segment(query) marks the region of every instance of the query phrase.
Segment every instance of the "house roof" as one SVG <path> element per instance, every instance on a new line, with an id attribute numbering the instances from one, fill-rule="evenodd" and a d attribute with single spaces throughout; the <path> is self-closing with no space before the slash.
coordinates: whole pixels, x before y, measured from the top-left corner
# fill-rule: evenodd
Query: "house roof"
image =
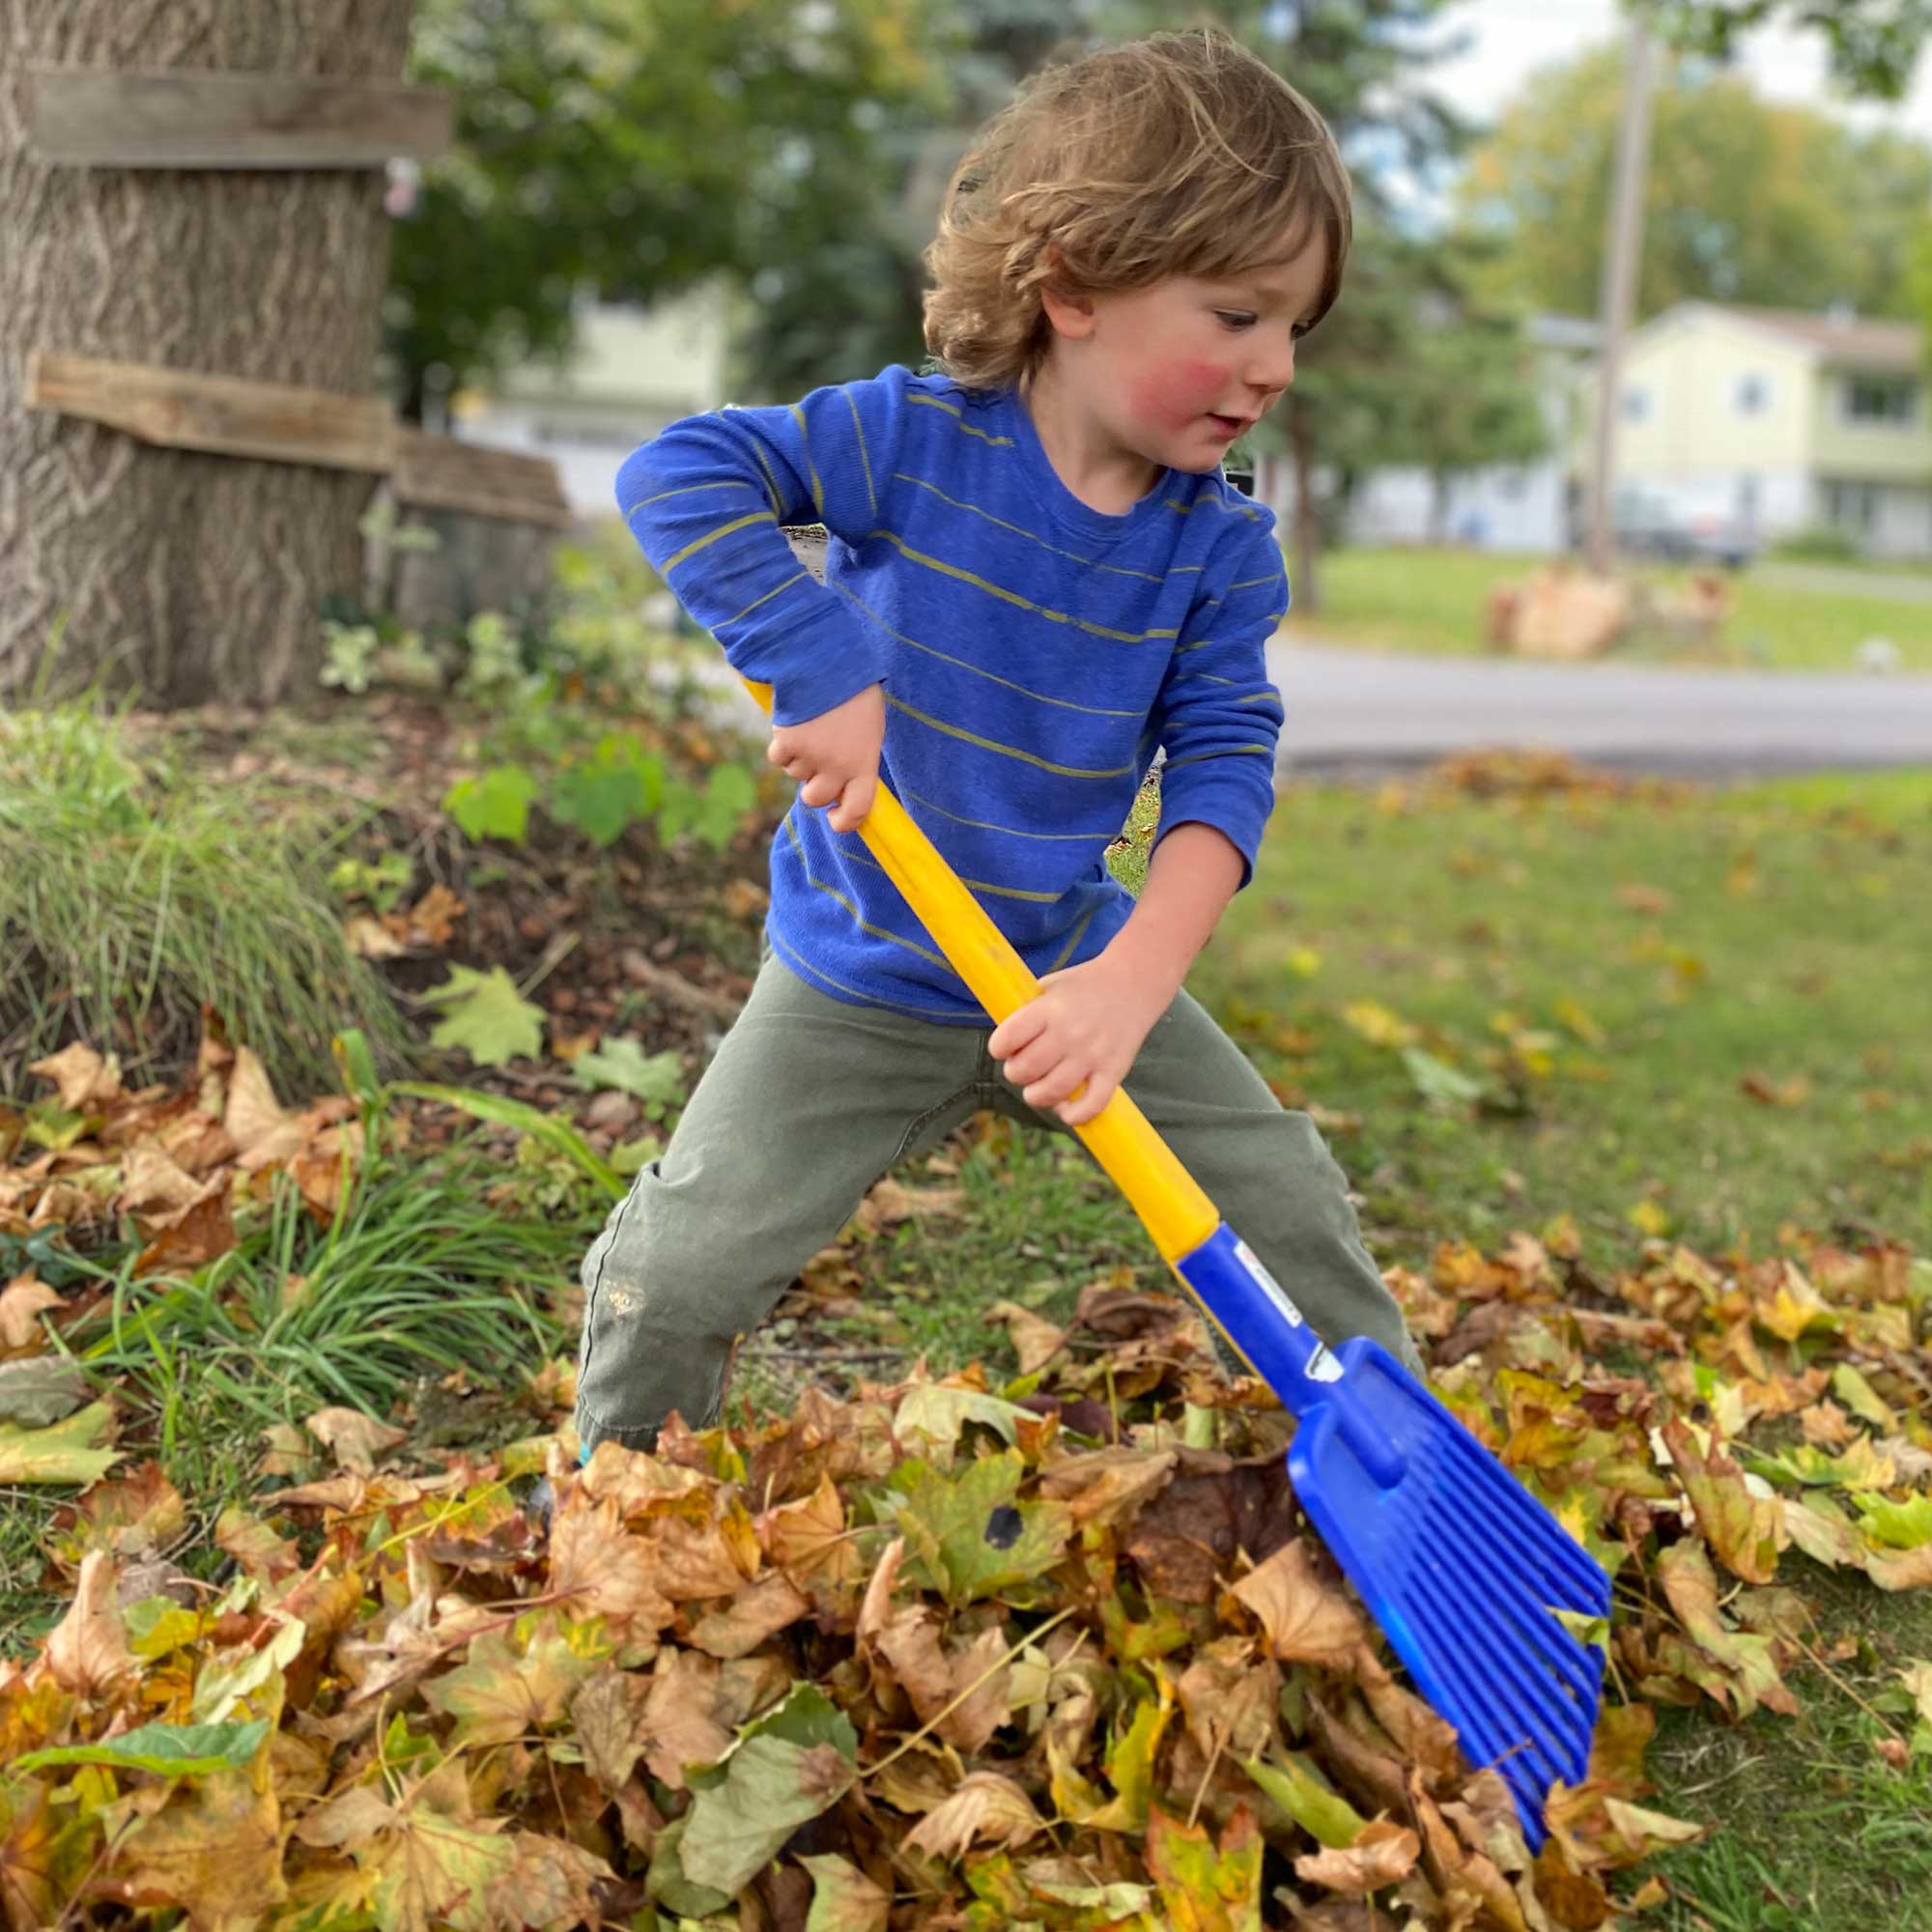
<path id="1" fill-rule="evenodd" d="M 1849 315 L 1737 305 L 1711 304 L 1719 311 L 1793 338 L 1834 365 L 1915 374 L 1922 367 L 1922 330 L 1915 324 L 1875 320 Z"/>

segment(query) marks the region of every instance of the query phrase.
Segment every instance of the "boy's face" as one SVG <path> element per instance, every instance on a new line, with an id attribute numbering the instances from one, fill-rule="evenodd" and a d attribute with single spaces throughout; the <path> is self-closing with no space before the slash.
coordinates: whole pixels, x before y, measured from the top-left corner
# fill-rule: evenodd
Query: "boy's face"
<path id="1" fill-rule="evenodd" d="M 1293 379 L 1296 342 L 1321 298 L 1326 270 L 1326 243 L 1319 236 L 1295 249 L 1284 244 L 1259 254 L 1262 265 L 1219 280 L 1179 276 L 1128 293 L 1047 298 L 1047 312 L 1057 334 L 1051 352 L 1056 377 L 1081 404 L 1092 424 L 1121 447 L 1157 465 L 1202 473 L 1218 466 L 1230 445 L 1275 404 Z"/>

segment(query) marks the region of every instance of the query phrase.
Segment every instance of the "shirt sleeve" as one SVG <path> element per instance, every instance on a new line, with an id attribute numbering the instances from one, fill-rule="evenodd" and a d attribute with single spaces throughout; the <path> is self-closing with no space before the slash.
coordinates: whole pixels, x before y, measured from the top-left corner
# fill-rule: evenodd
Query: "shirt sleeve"
<path id="1" fill-rule="evenodd" d="M 615 484 L 618 507 L 640 547 L 693 619 L 717 638 L 735 672 L 773 686 L 773 722 L 784 725 L 816 717 L 883 678 L 885 644 L 836 591 L 815 582 L 793 555 L 780 526 L 818 523 L 855 546 L 879 526 L 879 496 L 896 464 L 909 371 L 895 366 L 875 379 L 821 387 L 795 405 L 724 410 L 678 420 L 625 460 Z"/>
<path id="2" fill-rule="evenodd" d="M 1261 507 L 1261 524 L 1234 553 L 1221 593 L 1205 597 L 1191 613 L 1175 649 L 1157 703 L 1158 739 L 1167 753 L 1162 772 L 1161 837 L 1183 822 L 1204 822 L 1222 832 L 1243 857 L 1242 886 L 1248 883 L 1273 801 L 1276 752 L 1284 715 L 1280 694 L 1267 675 L 1265 648 L 1289 609 L 1288 582 L 1271 512 Z"/>

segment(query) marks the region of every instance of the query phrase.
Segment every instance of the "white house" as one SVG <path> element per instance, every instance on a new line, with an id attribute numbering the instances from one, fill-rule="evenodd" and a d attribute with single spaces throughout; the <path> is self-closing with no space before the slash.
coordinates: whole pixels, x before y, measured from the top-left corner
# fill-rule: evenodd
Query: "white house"
<path id="1" fill-rule="evenodd" d="M 614 514 L 613 487 L 618 467 L 630 451 L 683 416 L 724 405 L 729 315 L 725 285 L 716 282 L 649 308 L 588 303 L 580 315 L 577 351 L 563 369 L 533 362 L 511 372 L 491 390 L 462 394 L 453 402 L 454 432 L 469 441 L 551 457 L 556 463 L 565 495 L 573 509 L 585 517 Z"/>
<path id="2" fill-rule="evenodd" d="M 1838 529 L 1873 556 L 1932 558 L 1932 413 L 1928 413 L 1923 336 L 1915 324 L 1863 320 L 1847 312 L 1812 313 L 1685 301 L 1652 320 L 1631 335 L 1619 382 L 1618 481 L 1666 504 L 1676 519 L 1730 521 L 1770 539 L 1819 526 Z"/>

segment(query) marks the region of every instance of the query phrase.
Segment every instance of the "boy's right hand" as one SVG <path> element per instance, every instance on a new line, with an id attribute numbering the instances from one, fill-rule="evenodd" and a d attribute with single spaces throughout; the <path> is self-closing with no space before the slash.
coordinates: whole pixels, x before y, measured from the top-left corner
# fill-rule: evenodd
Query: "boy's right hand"
<path id="1" fill-rule="evenodd" d="M 801 782 L 801 800 L 810 807 L 832 807 L 828 821 L 837 832 L 855 831 L 868 813 L 874 800 L 886 718 L 882 687 L 874 683 L 831 710 L 802 723 L 774 728 L 768 747 L 768 760 Z"/>

